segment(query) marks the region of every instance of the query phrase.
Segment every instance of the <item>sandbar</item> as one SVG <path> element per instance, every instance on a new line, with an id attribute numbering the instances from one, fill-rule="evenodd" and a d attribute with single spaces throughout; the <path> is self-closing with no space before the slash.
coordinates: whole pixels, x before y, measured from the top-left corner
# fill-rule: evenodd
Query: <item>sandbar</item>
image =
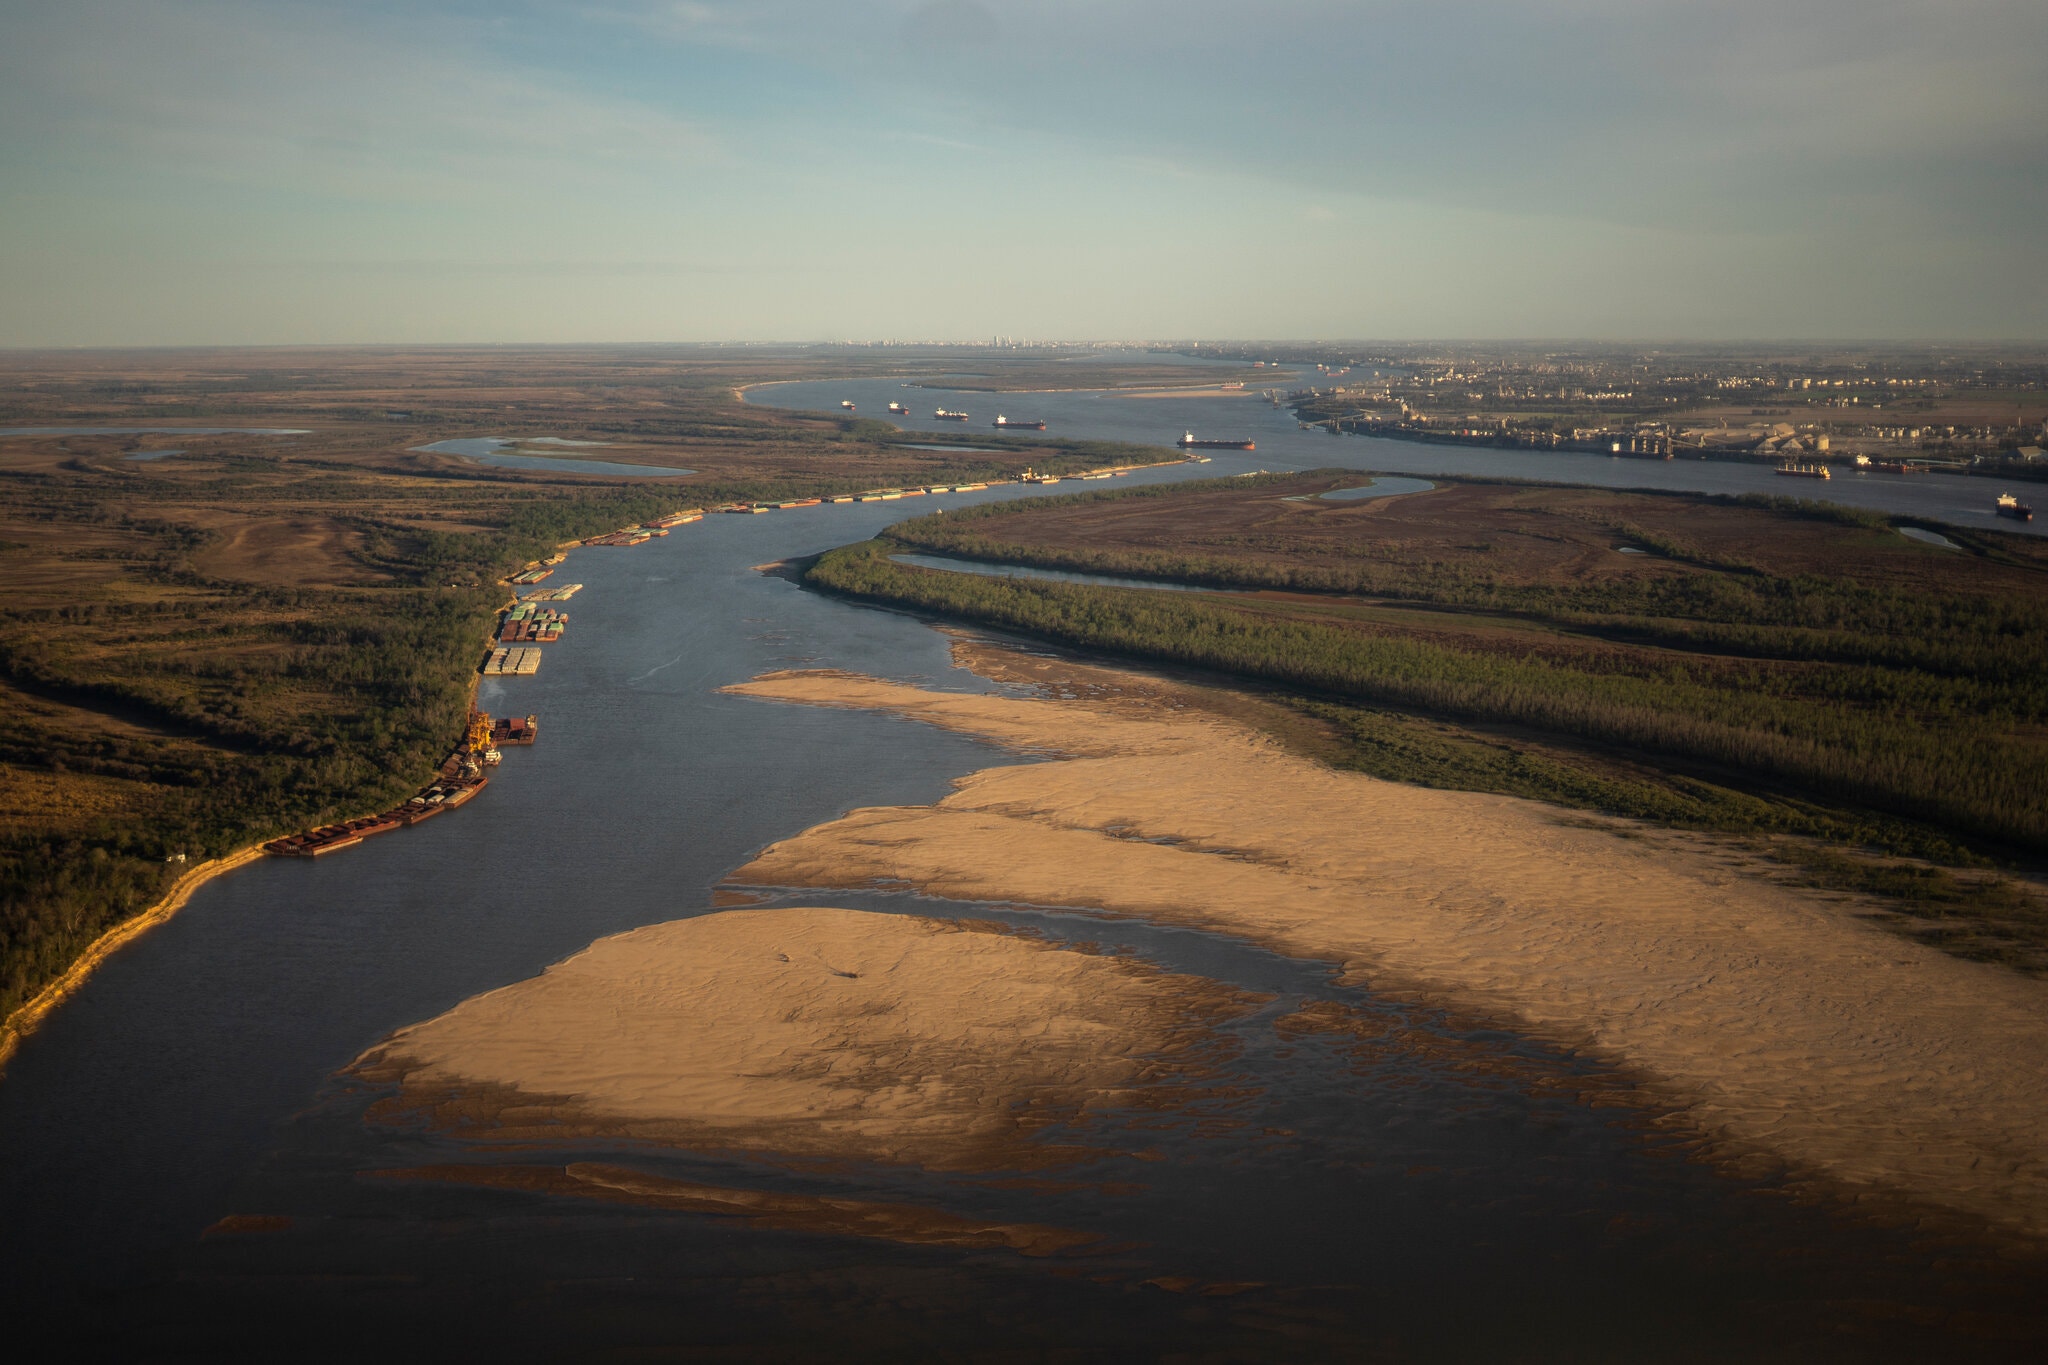
<path id="1" fill-rule="evenodd" d="M 1231 934 L 1284 953 L 1338 963 L 1349 979 L 1467 1011 L 1622 1067 L 1736 1167 L 1779 1169 L 1877 1208 L 1943 1215 L 2031 1242 L 2048 1238 L 2048 984 L 1993 965 L 1963 961 L 1873 927 L 1842 897 L 1787 887 L 1756 874 L 1706 840 L 1602 821 L 1518 798 L 1413 787 L 1327 768 L 1226 717 L 1176 702 L 1171 687 L 1134 673 L 1072 666 L 1048 696 L 946 693 L 838 672 L 777 672 L 727 690 L 764 700 L 885 711 L 1038 755 L 1044 760 L 977 771 L 935 806 L 864 808 L 770 847 L 731 880 L 775 887 L 851 887 L 884 880 L 943 897 L 1082 907 Z"/>
<path id="2" fill-rule="evenodd" d="M 1251 997 L 1125 958 L 1092 954 L 986 924 L 822 907 L 730 910 L 643 928 L 603 939 L 538 976 L 468 1000 L 446 1014 L 398 1032 L 354 1063 L 356 1075 L 399 1087 L 376 1111 L 381 1116 L 417 1115 L 467 1137 L 544 1144 L 624 1138 L 678 1147 L 910 1164 L 933 1169 L 1028 1167 L 1080 1155 L 1032 1135 L 1090 1110 L 1152 1105 L 1194 1083 L 1214 1041 L 1213 1023 L 1250 1005 Z"/>

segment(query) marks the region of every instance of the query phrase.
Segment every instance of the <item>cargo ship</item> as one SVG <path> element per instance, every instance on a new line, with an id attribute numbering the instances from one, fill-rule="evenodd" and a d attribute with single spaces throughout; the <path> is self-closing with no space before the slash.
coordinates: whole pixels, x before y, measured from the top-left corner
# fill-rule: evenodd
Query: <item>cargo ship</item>
<path id="1" fill-rule="evenodd" d="M 1873 467 L 1878 472 L 1897 474 L 1910 474 L 1926 472 L 1923 467 L 1903 461 L 1877 461 Z"/>
<path id="2" fill-rule="evenodd" d="M 1227 449 L 1249 451 L 1256 450 L 1255 442 L 1248 439 L 1199 439 L 1190 430 L 1175 444 L 1184 449 Z"/>
<path id="3" fill-rule="evenodd" d="M 907 405 L 900 402 L 891 401 L 887 406 L 887 410 L 890 414 L 905 416 L 909 415 L 910 410 Z"/>
<path id="4" fill-rule="evenodd" d="M 1831 473 L 1826 465 L 1817 463 L 1807 464 L 1795 462 L 1777 466 L 1775 472 L 1780 475 L 1831 480 Z"/>
<path id="5" fill-rule="evenodd" d="M 2023 521 L 2031 521 L 2033 517 L 2033 510 L 2030 505 L 2019 502 L 2016 496 L 2008 493 L 2000 495 L 1997 501 L 1996 515 Z"/>
<path id="6" fill-rule="evenodd" d="M 841 408 L 848 411 L 856 411 L 856 404 L 851 400 L 842 400 L 840 404 Z"/>
<path id="7" fill-rule="evenodd" d="M 1047 425 L 1043 420 L 1008 419 L 999 414 L 992 425 L 997 428 L 1045 430 Z"/>
<path id="8" fill-rule="evenodd" d="M 970 414 L 964 411 L 952 411 L 942 408 L 937 408 L 934 414 L 935 418 L 942 420 L 957 421 L 964 422 L 970 420 Z"/>

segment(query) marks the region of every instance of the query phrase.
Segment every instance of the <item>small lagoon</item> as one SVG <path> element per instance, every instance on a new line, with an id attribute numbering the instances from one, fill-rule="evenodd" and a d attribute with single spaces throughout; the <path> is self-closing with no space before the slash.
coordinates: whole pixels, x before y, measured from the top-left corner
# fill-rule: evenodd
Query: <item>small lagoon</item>
<path id="1" fill-rule="evenodd" d="M 969 573 L 983 576 L 1037 579 L 1097 586 L 1168 591 L 1199 592 L 1221 592 L 1229 590 L 1175 582 L 1047 569 L 1030 566 L 987 562 L 920 553 L 898 553 L 890 556 L 892 562 L 943 571 Z"/>
<path id="2" fill-rule="evenodd" d="M 505 453 L 501 447 L 521 445 L 595 446 L 599 443 L 544 437 L 516 441 L 505 438 L 465 438 L 440 441 L 415 449 L 428 452 L 451 454 L 488 466 L 513 469 L 645 478 L 668 478 L 691 474 L 697 471 L 680 467 L 612 462 L 576 458 L 539 456 Z"/>

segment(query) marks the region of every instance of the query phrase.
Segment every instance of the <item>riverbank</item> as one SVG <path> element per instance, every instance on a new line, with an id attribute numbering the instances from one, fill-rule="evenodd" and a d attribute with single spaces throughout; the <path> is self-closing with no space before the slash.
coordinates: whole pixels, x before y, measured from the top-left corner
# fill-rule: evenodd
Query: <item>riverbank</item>
<path id="1" fill-rule="evenodd" d="M 180 876 L 168 893 L 149 908 L 103 933 L 78 956 L 63 975 L 48 984 L 0 1023 L 0 1077 L 22 1041 L 83 985 L 94 970 L 125 945 L 175 915 L 206 882 L 264 857 L 263 847 L 257 843 L 238 850 L 222 858 L 199 863 Z"/>
<path id="2" fill-rule="evenodd" d="M 1583 817 L 1517 798 L 1416 788 L 1323 768 L 1137 674 L 1057 664 L 982 647 L 968 652 L 980 672 L 1039 686 L 1040 699 L 944 693 L 834 672 L 773 673 L 727 690 L 765 700 L 893 713 L 1050 759 L 974 773 L 936 805 L 863 809 L 771 846 L 732 881 L 775 887 L 853 887 L 883 881 L 945 898 L 1076 906 L 1234 935 L 1287 955 L 1329 961 L 1376 991 L 1436 1002 L 1602 1059 L 1637 1076 L 1736 1169 L 1788 1169 L 1814 1190 L 1919 1219 L 1938 1213 L 2039 1247 L 2048 1236 L 2048 984 L 1899 940 L 1865 922 L 1863 903 L 1771 882 L 1709 840 Z"/>

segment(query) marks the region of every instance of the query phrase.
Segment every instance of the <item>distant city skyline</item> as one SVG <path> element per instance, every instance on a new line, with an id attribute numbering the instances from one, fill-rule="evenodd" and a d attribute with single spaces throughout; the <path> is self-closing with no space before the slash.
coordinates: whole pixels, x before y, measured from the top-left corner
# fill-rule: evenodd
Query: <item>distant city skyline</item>
<path id="1" fill-rule="evenodd" d="M 2048 337 L 2048 14 L 2036 0 L 1623 3 L 1617 0 L 1489 0 L 1458 6 L 1283 0 L 1261 6 L 1109 0 L 512 0 L 80 0 L 0 3 L 0 346 L 58 346 L 1175 337 L 2041 340 Z"/>

